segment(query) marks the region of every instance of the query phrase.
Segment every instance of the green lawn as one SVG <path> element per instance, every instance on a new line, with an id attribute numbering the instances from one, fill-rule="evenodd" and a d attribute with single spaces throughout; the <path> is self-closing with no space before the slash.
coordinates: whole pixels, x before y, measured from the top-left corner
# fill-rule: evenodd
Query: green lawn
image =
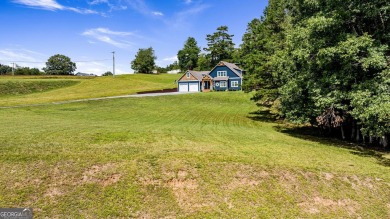
<path id="1" fill-rule="evenodd" d="M 32 207 L 37 218 L 250 218 L 390 218 L 390 168 L 388 155 L 350 149 L 339 142 L 289 134 L 285 125 L 272 122 L 266 113 L 254 113 L 259 110 L 249 99 L 251 95 L 240 92 L 214 92 L 173 96 L 115 99 L 9 109 L 0 109 L 0 207 Z"/>
<path id="2" fill-rule="evenodd" d="M 181 75 L 162 74 L 160 75 L 154 75 L 136 74 L 134 75 L 120 75 L 113 77 L 89 77 L 61 76 L 57 77 L 49 76 L 22 76 L 13 77 L 7 76 L 0 77 L 0 106 L 10 106 L 31 104 L 57 102 L 61 101 L 82 99 L 104 97 L 110 96 L 132 94 L 141 91 L 147 91 L 174 88 L 178 86 L 174 83 Z M 47 84 L 47 87 L 60 88 L 57 84 L 61 83 L 65 85 L 60 89 L 40 89 L 45 92 L 31 92 L 36 90 L 34 85 Z M 9 91 L 9 87 L 18 89 L 20 91 L 13 93 Z M 17 84 L 21 86 L 9 86 L 9 84 Z M 26 96 L 25 88 L 29 87 L 28 91 Z M 15 94 L 21 93 L 23 95 L 15 95 Z"/>

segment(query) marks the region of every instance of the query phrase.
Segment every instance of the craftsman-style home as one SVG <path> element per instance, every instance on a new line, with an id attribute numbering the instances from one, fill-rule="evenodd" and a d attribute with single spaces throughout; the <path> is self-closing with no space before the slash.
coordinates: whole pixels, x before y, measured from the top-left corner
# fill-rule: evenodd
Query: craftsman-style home
<path id="1" fill-rule="evenodd" d="M 212 90 L 217 91 L 233 90 L 231 91 L 241 90 L 243 75 L 243 70 L 234 64 L 222 61 L 210 71 L 186 71 L 178 81 L 178 92 L 207 92 Z"/>

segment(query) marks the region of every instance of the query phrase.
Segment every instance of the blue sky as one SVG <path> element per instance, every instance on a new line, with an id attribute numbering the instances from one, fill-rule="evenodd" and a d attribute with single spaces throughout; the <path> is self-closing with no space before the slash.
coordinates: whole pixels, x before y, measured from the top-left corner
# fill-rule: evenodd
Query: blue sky
<path id="1" fill-rule="evenodd" d="M 49 57 L 55 54 L 62 54 L 71 58 L 77 65 L 77 72 L 83 72 L 94 73 L 99 75 L 107 71 L 112 71 L 112 51 L 115 51 L 116 69 L 117 74 L 131 73 L 130 64 L 139 48 L 153 47 L 157 57 L 156 64 L 163 67 L 175 61 L 177 53 L 183 46 L 186 39 L 191 36 L 197 40 L 199 46 L 203 48 L 207 46 L 206 35 L 214 33 L 217 27 L 224 25 L 229 26 L 229 33 L 234 35 L 233 39 L 237 48 L 241 41 L 242 36 L 245 32 L 247 25 L 252 19 L 261 17 L 268 0 L 0 0 L 0 9 L 1 30 L 0 37 L 0 64 L 11 65 L 12 61 L 22 66 L 42 68 Z"/>

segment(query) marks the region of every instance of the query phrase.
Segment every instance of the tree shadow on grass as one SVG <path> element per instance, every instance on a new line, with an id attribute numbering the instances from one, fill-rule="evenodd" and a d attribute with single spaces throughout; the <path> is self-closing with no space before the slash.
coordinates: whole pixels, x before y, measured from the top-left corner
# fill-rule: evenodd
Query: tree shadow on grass
<path id="1" fill-rule="evenodd" d="M 280 125 L 274 126 L 274 129 L 279 132 L 286 134 L 290 136 L 299 138 L 311 141 L 316 142 L 334 147 L 344 148 L 350 150 L 350 153 L 358 156 L 365 157 L 375 158 L 379 164 L 390 168 L 390 159 L 383 156 L 389 151 L 386 151 L 382 148 L 365 146 L 351 142 L 343 141 L 336 138 L 324 137 L 321 133 L 318 128 L 314 127 L 306 126 L 298 126 L 282 124 Z"/>
<path id="2" fill-rule="evenodd" d="M 251 111 L 247 117 L 248 118 L 255 121 L 265 122 L 269 123 L 274 122 L 278 122 L 276 116 L 270 113 L 270 110 L 266 109 L 262 109 L 264 110 L 259 110 L 252 112 Z"/>
<path id="3" fill-rule="evenodd" d="M 275 130 L 293 137 L 299 138 L 335 147 L 350 149 L 350 153 L 363 157 L 368 157 L 375 158 L 378 162 L 380 164 L 387 167 L 390 167 L 390 158 L 383 157 L 385 154 L 390 152 L 383 149 L 384 148 L 369 147 L 361 145 L 351 142 L 343 141 L 339 139 L 335 138 L 326 137 L 321 133 L 319 129 L 315 127 L 305 126 L 298 126 L 284 123 L 278 119 L 275 115 L 271 114 L 269 110 L 259 110 L 251 113 L 247 117 L 255 121 L 265 122 L 272 123 L 279 123 L 274 126 Z"/>

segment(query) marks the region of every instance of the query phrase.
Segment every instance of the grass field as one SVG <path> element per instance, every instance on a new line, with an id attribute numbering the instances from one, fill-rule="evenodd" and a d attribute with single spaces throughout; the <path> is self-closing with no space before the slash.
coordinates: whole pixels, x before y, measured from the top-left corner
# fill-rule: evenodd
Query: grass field
<path id="1" fill-rule="evenodd" d="M 58 77 L 48 76 L 34 76 L 0 77 L 0 106 L 10 106 L 43 103 L 92 98 L 131 94 L 141 91 L 145 91 L 175 88 L 176 84 L 173 82 L 181 76 L 168 74 L 154 75 L 137 74 L 135 75 L 119 75 L 115 77 L 88 77 L 62 76 Z M 36 92 L 34 88 L 40 84 L 46 84 L 46 87 L 40 90 L 42 92 Z M 44 89 L 50 87 L 59 88 L 57 84 L 61 83 L 65 86 L 61 89 Z M 16 92 L 9 91 L 11 88 L 16 89 Z M 9 86 L 16 84 L 20 86 Z M 27 96 L 25 90 L 29 91 Z"/>
<path id="2" fill-rule="evenodd" d="M 117 99 L 8 109 L 0 109 L 0 207 L 32 207 L 37 218 L 224 218 L 390 218 L 390 154 L 354 149 L 340 142 L 296 134 L 285 124 L 275 123 L 265 111 L 260 111 L 249 99 L 251 95 L 240 92 L 214 92 L 169 96 Z M 63 92 L 68 87 L 56 91 Z"/>

